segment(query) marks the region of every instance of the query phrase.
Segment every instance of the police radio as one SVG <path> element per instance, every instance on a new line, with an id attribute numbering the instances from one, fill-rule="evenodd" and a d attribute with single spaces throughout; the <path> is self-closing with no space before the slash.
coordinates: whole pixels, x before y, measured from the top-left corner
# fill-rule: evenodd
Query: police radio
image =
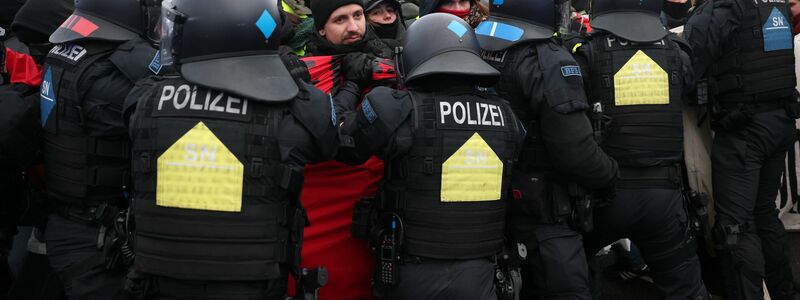
<path id="1" fill-rule="evenodd" d="M 390 225 L 390 230 L 381 236 L 380 242 L 378 246 L 378 254 L 379 262 L 378 262 L 376 278 L 380 283 L 386 286 L 395 286 L 399 281 L 399 268 L 398 236 L 398 230 L 397 229 L 400 218 L 393 214 Z"/>

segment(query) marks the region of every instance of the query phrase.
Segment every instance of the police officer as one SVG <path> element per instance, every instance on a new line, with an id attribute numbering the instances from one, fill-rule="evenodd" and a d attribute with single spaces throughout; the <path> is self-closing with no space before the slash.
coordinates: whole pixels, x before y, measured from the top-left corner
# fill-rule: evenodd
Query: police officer
<path id="1" fill-rule="evenodd" d="M 338 140 L 329 97 L 303 81 L 292 79 L 278 54 L 282 19 L 277 1 L 245 0 L 221 4 L 215 0 L 174 0 L 162 2 L 163 33 L 161 48 L 162 60 L 178 71 L 141 81 L 126 100 L 126 115 L 130 114 L 133 172 L 136 260 L 125 287 L 138 298 L 167 299 L 282 299 L 286 292 L 288 271 L 299 265 L 301 240 L 306 217 L 299 200 L 304 164 L 328 160 L 335 155 Z"/>
<path id="2" fill-rule="evenodd" d="M 130 148 L 121 113 L 124 98 L 138 79 L 159 71 L 157 51 L 145 40 L 156 26 L 145 22 L 155 6 L 147 7 L 148 1 L 126 0 L 122 1 L 82 0 L 75 3 L 75 11 L 49 38 L 56 45 L 48 54 L 43 73 L 40 99 L 41 119 L 44 133 L 42 149 L 46 170 L 48 206 L 54 211 L 49 215 L 45 237 L 49 261 L 60 277 L 69 299 L 113 299 L 122 297 L 122 273 L 114 228 L 117 212 L 127 207 L 126 189 L 128 185 Z"/>
<path id="3" fill-rule="evenodd" d="M 359 110 L 351 114 L 342 125 L 343 131 L 354 138 L 355 147 L 347 151 L 362 161 L 374 153 L 385 161 L 384 179 L 376 203 L 380 226 L 373 240 L 379 260 L 375 279 L 376 287 L 389 299 L 496 299 L 493 281 L 495 273 L 494 256 L 502 251 L 508 180 L 523 139 L 524 131 L 507 102 L 501 98 L 476 88 L 493 84 L 497 80 L 498 72 L 480 59 L 478 42 L 468 24 L 451 14 L 434 13 L 421 18 L 410 27 L 403 38 L 403 52 L 398 58 L 402 80 L 408 89 L 403 91 L 380 87 L 368 93 Z"/>
<path id="4" fill-rule="evenodd" d="M 712 127 L 715 131 L 712 149 L 713 195 L 716 215 L 714 233 L 726 288 L 729 299 L 761 299 L 764 281 L 772 299 L 790 299 L 794 296 L 784 228 L 778 217 L 775 200 L 788 147 L 794 140 L 795 125 L 794 119 L 798 117 L 798 106 L 796 102 L 793 45 L 788 1 L 709 0 L 695 9 L 685 28 L 686 38 L 693 49 L 693 61 L 698 78 L 702 78 L 698 95 L 707 94 L 711 109 Z M 707 99 L 698 99 L 702 104 Z"/>
<path id="5" fill-rule="evenodd" d="M 637 3 L 621 0 L 592 0 L 591 5 L 591 23 L 594 30 L 583 42 L 572 47 L 586 77 L 585 85 L 593 109 L 591 118 L 600 137 L 603 150 L 618 162 L 620 174 L 616 187 L 616 197 L 606 205 L 596 208 L 594 216 L 595 230 L 585 238 L 587 253 L 594 254 L 603 247 L 621 238 L 630 238 L 638 247 L 651 272 L 655 284 L 664 299 L 707 299 L 707 294 L 701 278 L 701 269 L 696 253 L 696 242 L 691 234 L 683 196 L 680 164 L 683 158 L 683 130 L 682 109 L 694 89 L 694 76 L 687 42 L 666 30 L 659 17 L 663 4 L 663 0 L 644 0 Z"/>
<path id="6" fill-rule="evenodd" d="M 582 74 L 579 66 L 566 50 L 557 45 L 553 37 L 558 25 L 556 20 L 557 10 L 553 1 L 535 1 L 507 0 L 492 3 L 490 17 L 476 28 L 484 59 L 499 70 L 502 75 L 496 88 L 499 94 L 510 101 L 513 109 L 527 129 L 528 135 L 512 180 L 514 200 L 510 201 L 508 231 L 511 242 L 526 244 L 529 256 L 522 266 L 523 285 L 522 296 L 531 299 L 590 299 L 589 276 L 580 231 L 588 230 L 591 223 L 588 193 L 593 189 L 600 189 L 611 195 L 617 175 L 617 163 L 603 153 L 594 140 L 590 123 L 585 114 L 589 108 L 583 88 Z"/>

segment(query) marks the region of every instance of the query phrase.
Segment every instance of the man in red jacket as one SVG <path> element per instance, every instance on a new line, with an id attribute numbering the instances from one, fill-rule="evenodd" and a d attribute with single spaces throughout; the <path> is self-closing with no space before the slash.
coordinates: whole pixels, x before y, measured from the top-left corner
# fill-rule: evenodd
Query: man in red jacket
<path id="1" fill-rule="evenodd" d="M 373 264 L 366 240 L 353 239 L 350 233 L 353 206 L 361 198 L 375 195 L 378 185 L 383 175 L 383 161 L 373 157 L 362 165 L 350 166 L 334 161 L 306 166 L 304 186 L 301 198 L 311 225 L 305 229 L 301 262 L 304 267 L 325 266 L 329 272 L 327 285 L 320 290 L 319 299 L 366 299 L 371 297 L 370 286 Z M 350 111 L 360 99 L 360 91 L 368 86 L 367 81 L 374 83 L 374 73 L 369 62 L 378 57 L 391 56 L 391 49 L 366 29 L 366 21 L 361 0 L 318 0 L 311 3 L 315 24 L 315 32 L 308 49 L 309 54 L 314 56 L 303 58 L 310 66 L 311 82 L 327 93 L 331 94 L 338 113 L 346 106 Z M 353 82 L 354 77 L 363 77 L 358 84 Z"/>

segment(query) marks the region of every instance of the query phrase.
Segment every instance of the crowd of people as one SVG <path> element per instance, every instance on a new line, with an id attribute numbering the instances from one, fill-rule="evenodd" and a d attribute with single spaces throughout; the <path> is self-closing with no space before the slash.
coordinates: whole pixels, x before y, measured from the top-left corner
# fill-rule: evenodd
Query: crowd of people
<path id="1" fill-rule="evenodd" d="M 10 0 L 0 5 L 2 36 L 0 108 L 0 299 L 605 299 L 590 266 L 598 251 L 620 239 L 630 239 L 622 278 L 648 275 L 661 299 L 712 299 L 712 293 L 730 299 L 800 300 L 791 269 L 785 231 L 775 201 L 784 173 L 786 155 L 798 138 L 795 120 L 800 117 L 793 35 L 800 32 L 800 7 L 795 0 L 585 0 L 235 0 Z M 688 127 L 707 123 L 712 127 L 710 191 L 691 184 L 685 137 Z M 713 199 L 714 224 L 708 222 L 708 199 Z M 698 247 L 710 233 L 713 248 Z M 714 261 L 702 264 L 698 252 Z M 719 278 L 720 288 L 705 283 Z M 683 26 L 679 35 L 669 29 Z"/>

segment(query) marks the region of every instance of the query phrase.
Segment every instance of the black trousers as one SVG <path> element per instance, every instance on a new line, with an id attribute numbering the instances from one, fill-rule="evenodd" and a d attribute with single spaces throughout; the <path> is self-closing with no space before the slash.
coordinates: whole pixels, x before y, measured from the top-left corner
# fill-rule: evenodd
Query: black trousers
<path id="1" fill-rule="evenodd" d="M 701 270 L 695 244 L 691 242 L 691 235 L 688 225 L 688 218 L 681 190 L 676 188 L 618 188 L 616 196 L 609 205 L 595 209 L 594 216 L 594 231 L 585 236 L 585 245 L 588 255 L 592 256 L 605 246 L 621 238 L 630 238 L 639 248 L 644 259 L 652 271 L 654 282 L 664 299 L 675 300 L 695 299 L 699 296 L 703 299 L 708 296 L 701 277 Z"/>
<path id="2" fill-rule="evenodd" d="M 525 244 L 528 251 L 527 259 L 522 263 L 521 272 L 523 283 L 521 294 L 521 299 L 553 299 L 592 300 L 588 267 L 581 235 L 566 224 L 539 224 L 530 222 L 526 220 L 520 220 L 520 215 L 510 219 L 508 224 L 512 242 Z"/>
<path id="3" fill-rule="evenodd" d="M 727 293 L 727 299 L 763 299 L 762 280 L 766 283 L 772 300 L 793 299 L 792 275 L 788 258 L 784 227 L 778 216 L 775 201 L 788 147 L 792 144 L 795 127 L 794 120 L 788 116 L 784 110 L 780 109 L 755 115 L 749 123 L 736 130 L 722 130 L 715 132 L 712 151 L 713 187 L 716 214 L 715 239 L 723 268 L 722 272 Z"/>
<path id="4" fill-rule="evenodd" d="M 47 253 L 50 264 L 61 280 L 66 294 L 69 299 L 91 300 L 95 299 L 100 300 L 127 299 L 123 292 L 123 283 L 124 271 L 120 269 L 110 270 L 106 269 L 102 250 L 97 248 L 100 226 L 82 223 L 66 219 L 56 214 L 51 214 L 48 218 L 47 228 L 45 234 Z"/>
<path id="5" fill-rule="evenodd" d="M 425 299 L 448 300 L 493 300 L 497 298 L 494 283 L 494 263 L 487 258 L 468 260 L 448 260 L 421 258 L 417 260 L 410 259 L 399 267 L 399 282 L 397 286 L 388 289 L 386 299 L 407 300 Z"/>

